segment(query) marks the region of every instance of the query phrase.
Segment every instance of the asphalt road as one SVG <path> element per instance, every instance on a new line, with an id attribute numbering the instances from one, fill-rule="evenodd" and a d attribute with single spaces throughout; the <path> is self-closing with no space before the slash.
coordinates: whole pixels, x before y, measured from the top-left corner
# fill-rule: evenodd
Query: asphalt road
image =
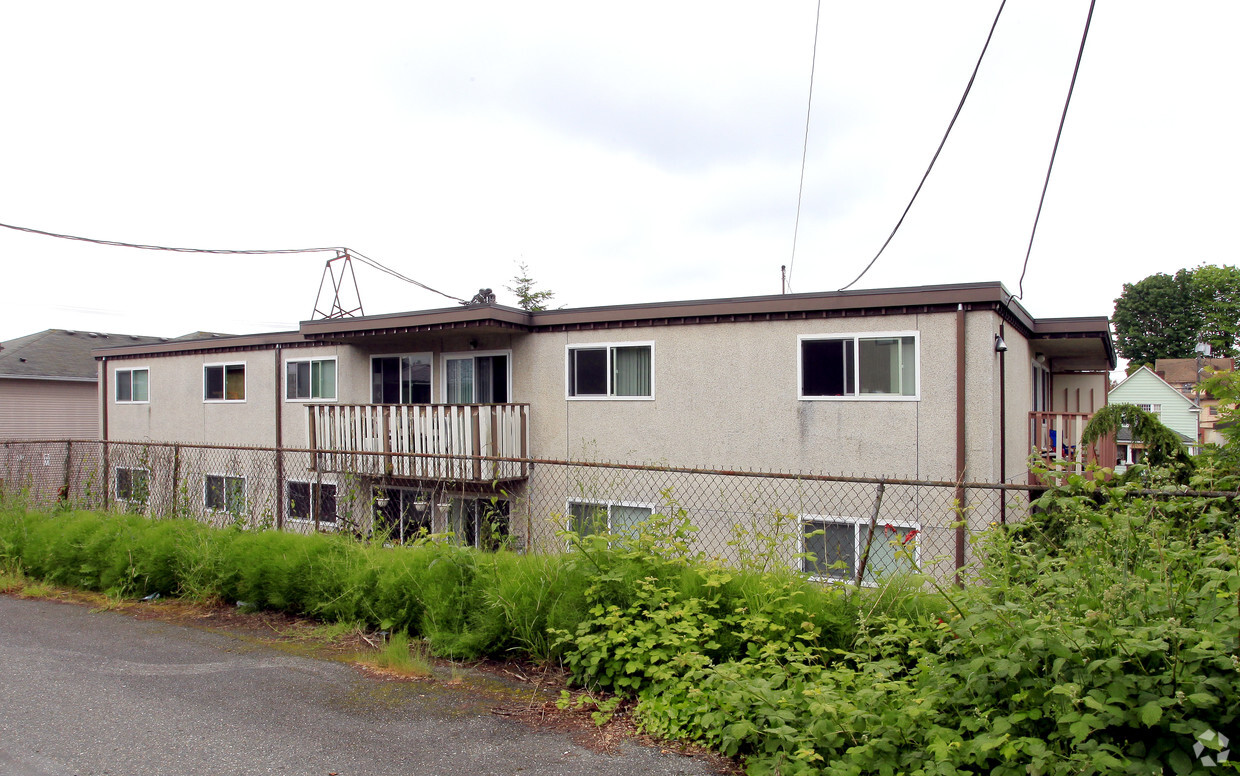
<path id="1" fill-rule="evenodd" d="M 103 612 L 95 613 L 82 606 L 0 596 L 0 775 L 13 776 L 300 774 L 351 776 L 396 776 L 400 774 L 613 774 L 629 776 L 711 773 L 706 763 L 625 742 L 617 755 L 596 753 L 573 744 L 568 734 L 541 730 L 489 713 L 497 697 L 440 683 L 381 682 L 339 662 L 294 656 L 229 635 Z"/>

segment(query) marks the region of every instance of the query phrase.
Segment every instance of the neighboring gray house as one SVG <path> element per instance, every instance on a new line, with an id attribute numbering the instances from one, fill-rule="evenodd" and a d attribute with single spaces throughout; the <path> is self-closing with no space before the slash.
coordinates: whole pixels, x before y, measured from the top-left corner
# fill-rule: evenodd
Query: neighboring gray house
<path id="1" fill-rule="evenodd" d="M 0 441 L 39 439 L 97 439 L 99 431 L 100 399 L 97 385 L 98 372 L 92 350 L 103 346 L 112 347 L 160 342 L 161 338 L 51 329 L 0 343 Z"/>
<path id="2" fill-rule="evenodd" d="M 563 514 L 571 522 L 600 512 L 613 528 L 642 519 L 661 501 L 657 485 L 563 481 L 564 469 L 504 462 L 437 463 L 434 459 L 385 460 L 352 452 L 375 451 L 641 463 L 884 476 L 922 480 L 1030 482 L 1028 460 L 1053 430 L 1057 443 L 1075 439 L 1088 416 L 1103 405 L 1115 354 L 1106 317 L 1035 319 L 998 282 L 865 291 L 810 293 L 527 312 L 494 304 L 305 322 L 295 331 L 98 349 L 105 440 L 314 448 L 319 466 L 311 471 L 308 456 L 284 465 L 275 511 L 286 520 L 306 520 L 306 494 L 320 491 L 334 521 L 338 495 L 361 486 L 379 521 L 431 514 L 437 505 L 433 489 L 446 478 L 460 484 L 429 528 L 458 527 L 493 498 L 536 500 L 538 514 Z M 193 487 L 206 510 L 246 505 L 247 474 L 212 471 Z M 923 525 L 922 504 L 894 505 L 903 531 Z M 120 399 L 115 385 L 145 383 L 147 398 Z M 850 526 L 863 515 L 804 516 L 805 520 Z M 704 510 L 703 519 L 728 520 L 728 504 Z"/>

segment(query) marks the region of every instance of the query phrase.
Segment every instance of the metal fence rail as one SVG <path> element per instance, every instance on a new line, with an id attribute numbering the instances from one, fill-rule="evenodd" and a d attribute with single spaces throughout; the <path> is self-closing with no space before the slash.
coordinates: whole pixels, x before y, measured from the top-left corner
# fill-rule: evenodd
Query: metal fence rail
<path id="1" fill-rule="evenodd" d="M 915 566 L 944 580 L 958 577 L 974 560 L 973 539 L 994 525 L 1022 520 L 1029 512 L 1030 486 L 922 481 L 813 474 L 715 470 L 602 462 L 380 452 L 369 450 L 342 451 L 337 461 L 358 461 L 342 470 L 324 466 L 311 450 L 76 440 L 0 442 L 0 502 L 40 509 L 77 508 L 134 511 L 157 517 L 178 516 L 225 524 L 299 531 L 346 531 L 367 539 L 382 533 L 386 541 L 404 541 L 420 533 L 452 533 L 458 540 L 486 548 L 501 540 L 527 552 L 561 552 L 568 546 L 565 531 L 626 533 L 662 514 L 692 524 L 692 549 L 734 565 L 785 564 L 824 579 L 869 581 Z M 471 477 L 400 477 L 399 472 L 474 472 L 480 459 L 492 470 L 522 471 L 527 477 L 481 483 Z M 448 465 L 433 467 L 431 459 L 452 458 Z"/>

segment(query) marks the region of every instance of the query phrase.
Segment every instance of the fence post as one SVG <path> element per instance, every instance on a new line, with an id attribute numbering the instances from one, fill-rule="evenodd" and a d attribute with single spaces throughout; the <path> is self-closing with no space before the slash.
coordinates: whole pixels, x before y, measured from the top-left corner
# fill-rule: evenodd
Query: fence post
<path id="1" fill-rule="evenodd" d="M 284 527 L 283 498 L 284 492 L 283 488 L 284 478 L 284 449 L 278 446 L 275 452 L 275 484 L 274 488 L 275 502 L 275 521 L 276 529 L 282 531 Z"/>
<path id="2" fill-rule="evenodd" d="M 66 440 L 66 448 L 63 484 L 59 496 L 59 500 L 67 505 L 71 491 L 72 440 Z"/>
<path id="3" fill-rule="evenodd" d="M 102 453 L 102 471 L 101 475 L 103 492 L 103 510 L 107 512 L 110 508 L 111 485 L 110 470 L 110 442 L 104 439 Z"/>
<path id="4" fill-rule="evenodd" d="M 875 503 L 869 523 L 869 530 L 865 547 L 857 568 L 856 584 L 859 588 L 862 584 L 872 545 L 881 503 L 885 487 L 885 482 L 881 480 L 877 487 Z"/>
<path id="5" fill-rule="evenodd" d="M 175 517 L 179 514 L 179 503 L 180 457 L 181 449 L 179 444 L 173 444 L 173 467 L 171 483 L 172 490 L 171 499 L 171 515 Z"/>
<path id="6" fill-rule="evenodd" d="M 965 550 L 967 539 L 967 534 L 965 526 L 966 491 L 962 483 L 958 482 L 955 488 L 956 515 L 955 538 L 955 581 L 957 585 L 963 587 L 963 580 L 961 572 L 965 564 Z"/>

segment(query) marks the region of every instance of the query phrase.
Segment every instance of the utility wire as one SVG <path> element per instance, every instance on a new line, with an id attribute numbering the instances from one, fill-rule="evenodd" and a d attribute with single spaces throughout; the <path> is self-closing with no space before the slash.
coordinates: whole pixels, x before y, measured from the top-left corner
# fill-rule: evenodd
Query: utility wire
<path id="1" fill-rule="evenodd" d="M 1026 274 L 1034 240 L 1046 196 L 1053 167 L 1064 128 L 1067 113 L 1072 97 L 1082 61 L 1083 54 L 1095 7 L 1096 0 L 1091 0 L 1089 10 L 1082 35 L 1069 88 L 1061 115 L 1054 145 L 1044 181 L 1037 211 L 1030 236 L 1018 286 L 1019 293 L 1015 298 L 1023 300 L 1023 281 Z M 1009 305 L 1013 298 L 1009 297 Z"/>
<path id="2" fill-rule="evenodd" d="M 957 107 L 942 139 L 909 202 L 895 226 L 876 254 L 857 277 L 853 281 L 837 290 L 844 291 L 857 283 L 871 268 L 889 245 L 904 221 L 930 174 L 945 145 L 969 95 L 1007 0 L 1002 0 L 975 66 Z"/>
<path id="3" fill-rule="evenodd" d="M 810 124 L 814 80 L 821 11 L 821 0 L 818 0 L 816 13 L 815 28 L 811 60 L 811 69 L 810 73 L 802 157 L 793 237 L 791 255 L 785 280 L 789 291 L 791 287 L 791 281 L 799 229 L 799 221 L 802 204 Z"/>
<path id="4" fill-rule="evenodd" d="M 108 246 L 167 252 L 228 255 L 270 255 L 319 253 L 330 252 L 353 256 L 363 263 L 401 280 L 453 300 L 463 302 L 464 300 L 429 287 L 347 247 L 338 246 L 311 248 L 277 249 L 211 249 L 175 247 L 97 239 L 51 232 L 32 228 L 0 223 L 0 227 L 16 231 L 56 238 Z"/>

